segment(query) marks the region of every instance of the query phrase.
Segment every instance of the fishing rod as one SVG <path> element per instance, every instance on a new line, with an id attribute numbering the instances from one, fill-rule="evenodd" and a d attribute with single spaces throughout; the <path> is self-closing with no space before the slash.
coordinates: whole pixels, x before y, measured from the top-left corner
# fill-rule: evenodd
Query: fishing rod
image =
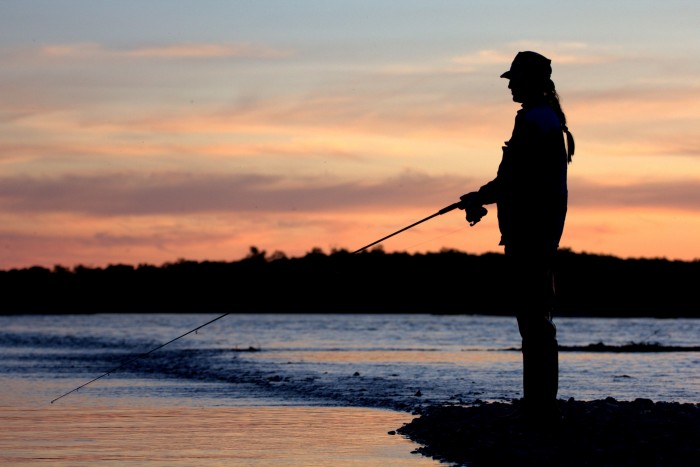
<path id="1" fill-rule="evenodd" d="M 129 360 L 91 380 L 52 400 L 51 404 L 70 394 L 77 391 L 98 380 L 107 376 L 116 371 L 117 371 L 135 361 L 145 357 L 154 352 L 216 321 L 230 314 L 231 313 L 225 313 L 173 339 Z M 433 218 L 461 207 L 462 203 L 457 202 L 443 208 L 431 215 L 399 230 L 369 244 L 353 252 L 355 254 L 363 251 L 370 247 Z M 485 212 L 483 206 L 481 209 Z"/>
<path id="2" fill-rule="evenodd" d="M 460 207 L 461 202 L 457 202 L 445 207 L 431 215 L 414 223 L 399 230 L 386 236 L 367 245 L 353 252 L 352 254 L 355 254 L 365 250 L 370 247 L 398 234 L 440 215 L 444 214 L 453 210 Z"/>
<path id="3" fill-rule="evenodd" d="M 79 390 L 92 383 L 126 366 L 135 361 L 145 357 L 154 352 L 200 329 L 230 314 L 231 313 L 225 313 L 169 341 L 163 344 L 133 358 L 108 371 L 97 377 L 83 384 L 60 396 L 52 400 L 51 404 L 68 395 Z"/>

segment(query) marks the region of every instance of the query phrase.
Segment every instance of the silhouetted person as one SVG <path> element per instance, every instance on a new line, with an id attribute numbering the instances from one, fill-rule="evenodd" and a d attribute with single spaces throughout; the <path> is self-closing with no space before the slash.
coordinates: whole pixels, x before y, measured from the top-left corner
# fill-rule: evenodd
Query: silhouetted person
<path id="1" fill-rule="evenodd" d="M 517 54 L 510 67 L 500 78 L 508 78 L 513 100 L 523 105 L 517 113 L 511 138 L 505 144 L 496 177 L 476 191 L 462 195 L 460 208 L 465 209 L 467 219 L 473 226 L 486 212 L 482 205 L 496 203 L 501 240 L 508 268 L 504 283 L 503 295 L 515 312 L 522 341 L 523 369 L 523 405 L 525 415 L 544 418 L 557 414 L 558 368 L 558 352 L 555 326 L 552 320 L 554 293 L 553 263 L 563 231 L 567 209 L 567 168 L 574 151 L 574 141 L 568 128 L 551 75 L 551 61 L 538 53 L 527 51 Z"/>

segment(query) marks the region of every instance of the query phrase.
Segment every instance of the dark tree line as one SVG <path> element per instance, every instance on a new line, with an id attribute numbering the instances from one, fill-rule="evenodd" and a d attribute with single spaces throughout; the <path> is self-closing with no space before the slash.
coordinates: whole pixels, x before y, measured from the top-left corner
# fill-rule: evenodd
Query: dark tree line
<path id="1" fill-rule="evenodd" d="M 251 246 L 249 255 L 237 262 L 181 261 L 161 265 L 112 265 L 102 268 L 56 266 L 52 269 L 37 267 L 0 271 L 0 289 L 4 313 L 209 312 L 249 313 L 253 312 L 495 314 L 512 314 L 513 310 L 504 307 L 501 284 L 504 256 L 497 253 L 477 255 L 451 250 L 422 254 L 386 253 L 379 248 L 354 255 L 342 249 L 326 254 L 316 248 L 302 257 L 290 258 L 279 252 L 271 254 Z M 561 250 L 557 267 L 557 316 L 613 316 L 700 317 L 700 308 L 696 305 L 695 288 L 700 278 L 700 261 L 671 261 L 664 259 L 628 259 Z"/>

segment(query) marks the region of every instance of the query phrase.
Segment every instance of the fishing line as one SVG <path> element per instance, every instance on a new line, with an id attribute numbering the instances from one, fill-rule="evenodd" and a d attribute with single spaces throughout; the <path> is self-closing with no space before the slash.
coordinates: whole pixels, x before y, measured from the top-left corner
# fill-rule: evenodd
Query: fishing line
<path id="1" fill-rule="evenodd" d="M 51 404 L 75 392 L 100 379 L 103 378 L 135 361 L 145 357 L 154 352 L 220 319 L 231 313 L 225 313 L 179 336 L 144 353 L 132 358 L 116 367 L 81 385 L 52 400 Z M 461 207 L 461 203 L 454 203 L 445 207 L 429 216 L 388 235 L 365 246 L 353 252 L 355 254 L 363 251 L 370 247 L 398 234 L 429 220 L 437 216 L 444 214 Z"/>
<path id="2" fill-rule="evenodd" d="M 132 358 L 116 367 L 89 381 L 56 398 L 51 401 L 51 404 L 68 395 L 79 390 L 92 383 L 104 377 L 105 377 L 135 361 L 145 357 L 154 352 L 194 332 L 196 332 L 200 329 L 230 314 L 231 313 L 225 313 L 179 336 L 144 353 Z"/>

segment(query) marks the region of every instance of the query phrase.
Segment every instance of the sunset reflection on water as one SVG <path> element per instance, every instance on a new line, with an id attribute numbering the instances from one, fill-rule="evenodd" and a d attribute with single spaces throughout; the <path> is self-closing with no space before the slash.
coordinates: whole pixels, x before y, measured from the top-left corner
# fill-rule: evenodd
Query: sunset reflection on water
<path id="1" fill-rule="evenodd" d="M 519 362 L 521 358 L 520 351 L 460 351 L 424 350 L 389 350 L 385 352 L 374 350 L 325 350 L 296 352 L 292 350 L 281 352 L 277 355 L 272 351 L 265 354 L 264 359 L 275 359 L 291 362 L 303 362 L 307 361 L 320 362 L 377 363 L 383 362 L 392 363 L 422 363 L 479 364 L 495 362 Z"/>
<path id="2" fill-rule="evenodd" d="M 324 407 L 163 407 L 147 408 L 123 399 L 118 406 L 78 406 L 70 404 L 36 407 L 0 406 L 0 421 L 4 427 L 0 434 L 0 465 L 51 465 L 58 466 L 132 464 L 155 466 L 188 465 L 217 466 L 274 464 L 316 466 L 373 466 L 437 465 L 434 461 L 412 453 L 415 445 L 401 436 L 387 434 L 411 420 L 410 414 L 375 409 Z"/>

